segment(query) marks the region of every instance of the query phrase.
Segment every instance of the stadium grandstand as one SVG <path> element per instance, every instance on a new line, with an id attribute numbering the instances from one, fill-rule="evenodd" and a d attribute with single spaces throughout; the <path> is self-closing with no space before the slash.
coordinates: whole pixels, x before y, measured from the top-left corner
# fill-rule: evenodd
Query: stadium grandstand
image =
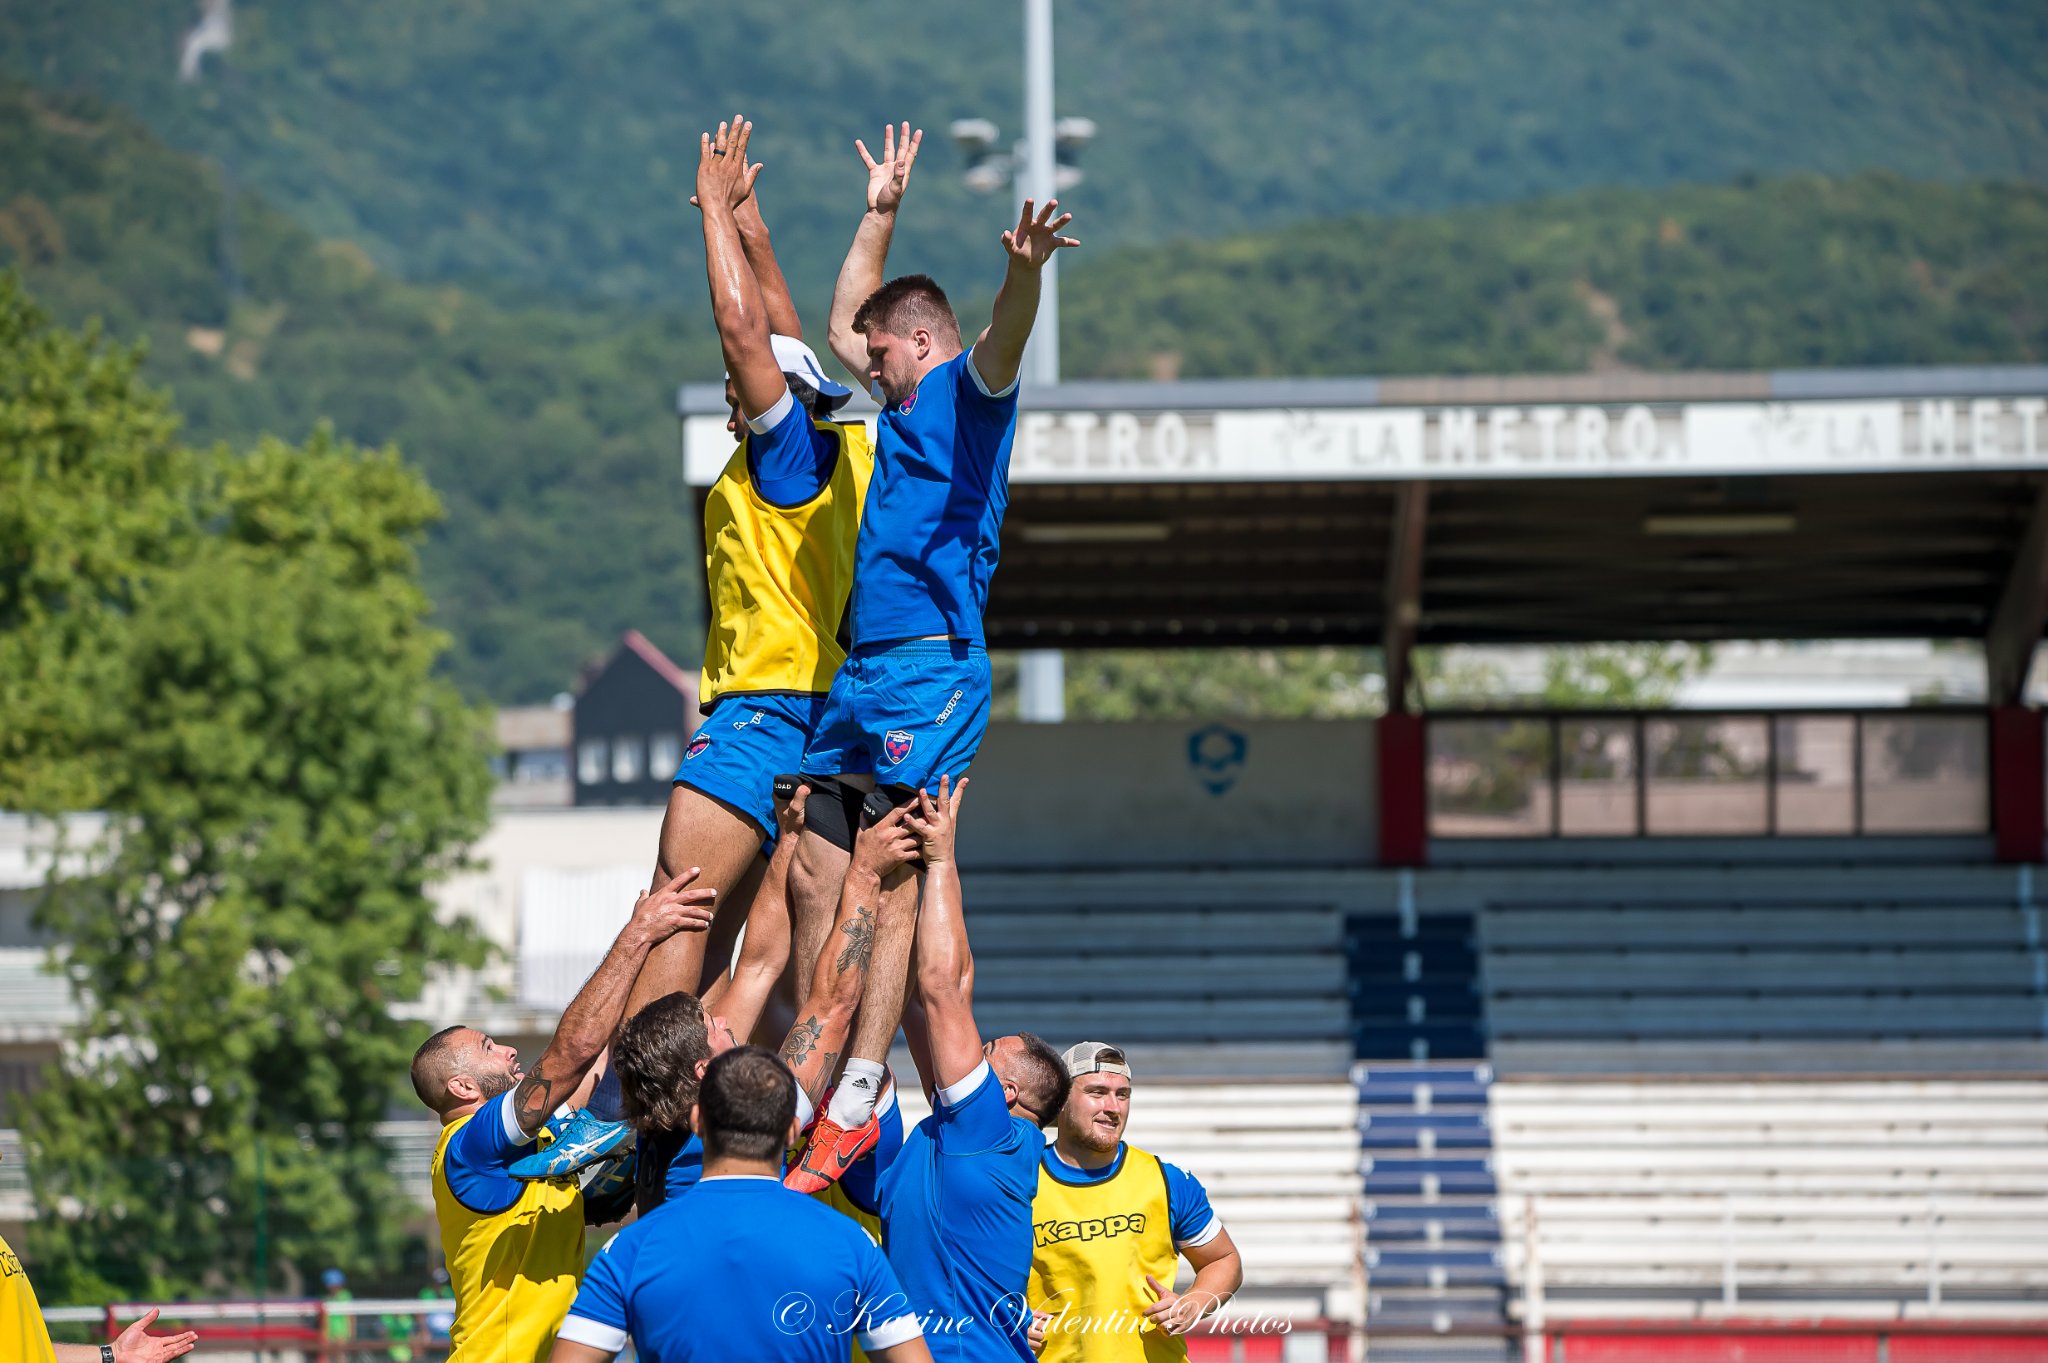
<path id="1" fill-rule="evenodd" d="M 1130 1139 L 1201 1176 L 1243 1253 L 1247 1285 L 1228 1315 L 1291 1327 L 1194 1337 L 1200 1360 L 2048 1360 L 2048 947 L 2041 928 L 2048 772 L 2027 674 L 2048 618 L 2048 368 L 1075 384 L 1025 392 L 987 638 L 994 648 L 1364 644 L 1384 650 L 1388 712 L 1373 720 L 995 726 L 978 762 L 961 848 L 984 1028 L 1124 1045 L 1141 1079 Z M 1840 639 L 1968 640 L 1984 650 L 1983 704 L 1868 708 L 1794 704 L 1646 712 L 1431 710 L 1410 665 L 1416 645 Z M 477 919 L 506 950 L 497 965 L 440 979 L 418 1008 L 536 1046 L 645 881 L 660 808 L 605 798 L 616 766 L 562 758 L 545 770 L 579 789 L 552 808 L 509 802 L 442 906 Z M 62 1035 L 71 1003 L 30 965 L 41 946 L 19 910 L 42 872 L 27 831 L 0 829 L 0 1062 L 18 1083 Z M 684 476 L 700 497 L 732 449 L 719 389 L 681 390 Z M 433 1125 L 409 1119 L 387 1129 L 409 1185 L 424 1193 Z M 0 1222 L 27 1215 L 16 1160 L 0 1163 Z M 606 751 L 649 743 L 642 720 Z"/>

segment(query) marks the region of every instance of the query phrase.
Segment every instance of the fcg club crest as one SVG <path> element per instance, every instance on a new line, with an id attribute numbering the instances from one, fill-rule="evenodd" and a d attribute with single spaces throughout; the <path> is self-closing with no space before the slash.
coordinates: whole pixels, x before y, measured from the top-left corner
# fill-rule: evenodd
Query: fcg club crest
<path id="1" fill-rule="evenodd" d="M 710 746 L 710 737 L 702 735 L 694 737 L 684 752 L 684 760 L 687 761 L 695 758 Z"/>
<path id="2" fill-rule="evenodd" d="M 910 414 L 914 409 L 917 399 L 917 393 L 914 391 L 899 404 L 897 409 L 900 414 Z"/>
<path id="3" fill-rule="evenodd" d="M 1246 761 L 1249 743 L 1245 734 L 1222 724 L 1212 724 L 1192 732 L 1188 740 L 1188 757 L 1197 781 L 1213 796 L 1222 796 L 1234 786 Z"/>
<path id="4" fill-rule="evenodd" d="M 891 763 L 900 763 L 910 754 L 914 740 L 914 735 L 905 730 L 893 730 L 886 733 L 884 744 L 886 755 Z"/>

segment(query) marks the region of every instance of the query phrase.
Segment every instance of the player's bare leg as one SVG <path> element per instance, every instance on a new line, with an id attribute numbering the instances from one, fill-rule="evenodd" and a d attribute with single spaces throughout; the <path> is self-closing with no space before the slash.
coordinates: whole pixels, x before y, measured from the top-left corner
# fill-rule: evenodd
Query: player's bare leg
<path id="1" fill-rule="evenodd" d="M 699 883 L 719 890 L 715 933 L 724 928 L 729 954 L 731 937 L 745 918 L 747 902 L 765 864 L 759 854 L 763 838 L 761 829 L 725 804 L 690 787 L 675 784 L 665 813 L 658 847 L 657 884 L 674 875 L 662 868 L 694 865 L 703 868 Z M 626 1004 L 625 1017 L 630 1018 L 650 1001 L 678 991 L 695 991 L 703 978 L 710 934 L 693 934 L 692 942 L 669 941 L 649 954 Z"/>

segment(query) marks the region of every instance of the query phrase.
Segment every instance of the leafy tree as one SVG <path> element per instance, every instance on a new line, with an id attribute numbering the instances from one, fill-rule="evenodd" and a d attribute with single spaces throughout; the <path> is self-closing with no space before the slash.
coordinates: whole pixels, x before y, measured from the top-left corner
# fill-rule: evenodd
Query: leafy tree
<path id="1" fill-rule="evenodd" d="M 117 740 L 100 703 L 118 677 L 117 640 L 141 589 L 174 556 L 191 527 L 192 506 L 184 489 L 192 459 L 173 443 L 177 422 L 166 400 L 138 384 L 139 351 L 103 346 L 95 330 L 79 336 L 50 326 L 11 272 L 0 271 L 0 495 L 0 790 L 12 808 L 90 808 L 101 798 L 99 758 Z"/>
<path id="2" fill-rule="evenodd" d="M 42 780 L 43 805 L 90 785 L 110 820 L 80 873 L 55 881 L 40 914 L 89 1013 L 49 1086 L 27 1100 L 24 1129 L 38 1214 L 29 1241 L 41 1287 L 56 1296 L 132 1299 L 256 1286 L 249 1256 L 259 1197 L 281 1271 L 388 1266 L 395 1258 L 406 1208 L 375 1135 L 419 1031 L 392 1011 L 420 994 L 429 963 L 479 962 L 483 951 L 471 927 L 440 923 L 425 891 L 486 825 L 489 783 L 484 720 L 432 673 L 446 638 L 426 626 L 415 549 L 439 504 L 394 451 L 363 452 L 320 432 L 299 448 L 268 439 L 246 454 L 170 447 L 161 400 L 132 382 L 133 357 L 53 334 L 15 294 L 0 374 L 34 366 L 12 401 L 0 466 L 49 518 L 34 586 L 60 619 L 82 600 L 93 631 L 44 630 L 42 654 L 7 653 L 0 683 L 28 714 L 62 709 L 43 689 L 79 683 L 98 743 L 80 750 L 90 776 Z M 93 572 L 94 519 L 123 477 L 172 525 L 148 573 Z M 58 462 L 14 433 L 58 429 L 89 416 L 91 425 Z M 103 608 L 110 576 L 125 592 Z"/>

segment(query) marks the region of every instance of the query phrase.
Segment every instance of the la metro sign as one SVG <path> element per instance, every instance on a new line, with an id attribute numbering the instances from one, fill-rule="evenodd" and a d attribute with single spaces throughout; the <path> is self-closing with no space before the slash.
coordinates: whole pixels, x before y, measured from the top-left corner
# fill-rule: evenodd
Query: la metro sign
<path id="1" fill-rule="evenodd" d="M 1026 411 L 1020 416 L 1009 476 L 1016 483 L 1452 479 L 2048 468 L 2048 396 L 2005 398 L 1755 402 L 1131 411 Z M 688 480 L 699 487 L 714 481 L 733 450 L 722 417 L 692 416 L 685 423 Z"/>

